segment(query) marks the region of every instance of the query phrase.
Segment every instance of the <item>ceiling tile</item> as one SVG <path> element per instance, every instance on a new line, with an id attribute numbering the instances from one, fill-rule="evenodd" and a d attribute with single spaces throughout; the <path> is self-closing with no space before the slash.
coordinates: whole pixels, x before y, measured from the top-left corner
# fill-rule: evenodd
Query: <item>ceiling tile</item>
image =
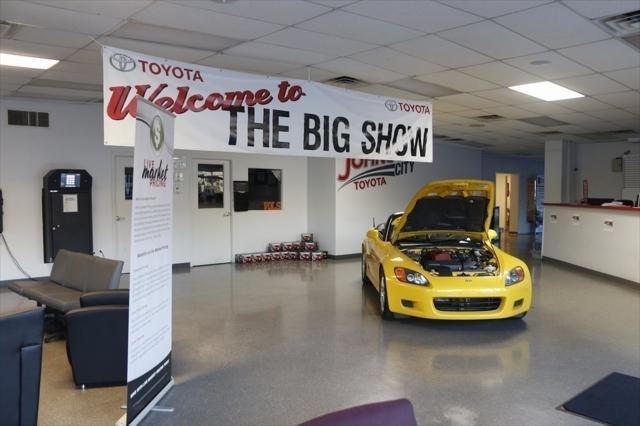
<path id="1" fill-rule="evenodd" d="M 588 18 L 596 18 L 608 16 L 616 14 L 620 14 L 637 10 L 639 6 L 637 0 L 564 0 L 564 3 L 573 10 Z"/>
<path id="2" fill-rule="evenodd" d="M 300 64 L 291 64 L 280 61 L 274 61 L 229 55 L 225 54 L 218 54 L 197 62 L 200 64 L 213 67 L 251 73 L 273 75 L 298 68 Z"/>
<path id="3" fill-rule="evenodd" d="M 65 31 L 44 29 L 42 28 L 26 26 L 18 26 L 17 31 L 9 38 L 16 40 L 62 47 L 73 48 L 82 48 L 93 41 L 85 34 L 76 33 Z"/>
<path id="4" fill-rule="evenodd" d="M 535 82 L 540 81 L 540 78 L 512 66 L 501 62 L 492 62 L 485 64 L 477 65 L 459 69 L 463 72 L 485 80 L 490 81 L 501 86 L 510 86 Z"/>
<path id="5" fill-rule="evenodd" d="M 593 97 L 608 104 L 620 108 L 626 108 L 640 106 L 640 91 L 625 91 L 623 92 L 612 93 L 608 94 L 596 95 Z"/>
<path id="6" fill-rule="evenodd" d="M 205 58 L 214 54 L 214 52 L 209 52 L 201 50 L 172 46 L 164 44 L 159 44 L 148 42 L 112 37 L 103 37 L 98 40 L 104 44 L 115 47 L 134 51 L 150 55 L 187 62 L 195 62 Z"/>
<path id="7" fill-rule="evenodd" d="M 428 82 L 437 84 L 463 92 L 490 89 L 499 87 L 484 80 L 482 80 L 454 70 L 445 71 L 417 77 L 417 79 Z"/>
<path id="8" fill-rule="evenodd" d="M 492 59 L 486 56 L 434 35 L 430 35 L 399 43 L 389 46 L 395 49 L 403 52 L 447 67 L 454 68 L 490 62 Z"/>
<path id="9" fill-rule="evenodd" d="M 496 59 L 502 59 L 534 53 L 546 50 L 544 47 L 529 40 L 505 28 L 490 21 L 484 21 L 443 32 L 438 34 L 439 36 L 480 52 Z"/>
<path id="10" fill-rule="evenodd" d="M 394 23 L 428 33 L 432 33 L 479 21 L 481 18 L 459 10 L 431 1 L 416 0 L 410 1 L 385 1 L 365 0 L 346 7 L 343 9 L 366 16 Z"/>
<path id="11" fill-rule="evenodd" d="M 207 0 L 189 0 L 189 6 L 210 10 L 221 13 L 249 18 L 285 25 L 294 25 L 300 22 L 307 20 L 331 10 L 330 8 L 321 5 L 303 1 L 295 0 L 249 0 L 224 2 Z M 184 3 L 184 1 L 173 1 L 178 4 Z"/>
<path id="12" fill-rule="evenodd" d="M 554 104 L 558 104 L 560 106 L 564 106 L 575 111 L 580 112 L 593 111 L 607 109 L 611 106 L 596 99 L 588 97 L 584 97 L 580 98 L 570 99 L 566 100 L 554 101 Z"/>
<path id="13" fill-rule="evenodd" d="M 102 55 L 101 51 L 91 48 L 86 48 L 78 50 L 72 55 L 67 57 L 66 60 L 74 62 L 86 63 L 87 64 L 102 64 Z"/>
<path id="14" fill-rule="evenodd" d="M 402 99 L 415 100 L 423 100 L 427 99 L 426 97 L 418 94 L 382 85 L 376 84 L 375 85 L 371 85 L 361 88 L 355 89 L 358 91 L 380 96 Z"/>
<path id="15" fill-rule="evenodd" d="M 257 40 L 263 42 L 289 47 L 312 51 L 339 56 L 344 56 L 371 49 L 377 46 L 376 45 L 313 32 L 303 30 L 295 28 L 287 28 Z"/>
<path id="16" fill-rule="evenodd" d="M 274 24 L 247 18 L 223 14 L 198 8 L 188 7 L 183 3 L 179 4 L 156 2 L 150 6 L 132 16 L 132 19 L 150 24 L 164 26 L 226 37 L 231 34 L 238 39 L 254 39 L 281 29 L 281 25 Z"/>
<path id="17" fill-rule="evenodd" d="M 163 43 L 168 45 L 210 51 L 219 51 L 237 44 L 241 43 L 241 40 L 198 32 L 177 29 L 136 22 L 129 22 L 109 35 L 111 36 L 136 40 L 147 41 L 155 43 Z"/>
<path id="18" fill-rule="evenodd" d="M 402 41 L 418 37 L 424 35 L 424 33 L 394 24 L 339 10 L 336 10 L 297 25 L 297 27 L 307 30 L 367 42 L 384 45 Z"/>
<path id="19" fill-rule="evenodd" d="M 488 111 L 479 109 L 469 109 L 471 110 L 466 110 L 453 113 L 454 115 L 462 117 L 471 118 L 476 118 L 480 116 L 485 116 L 490 114 Z M 475 125 L 474 127 L 480 127 L 482 126 L 477 126 L 477 124 L 482 124 L 478 122 L 479 123 L 471 123 Z"/>
<path id="20" fill-rule="evenodd" d="M 492 114 L 496 114 L 504 117 L 508 119 L 517 119 L 536 116 L 536 113 L 519 108 L 510 106 L 504 106 L 502 107 L 496 107 L 486 108 L 486 111 Z M 495 126 L 499 126 L 499 122 L 497 122 Z"/>
<path id="21" fill-rule="evenodd" d="M 516 1 L 508 0 L 476 0 L 472 1 L 466 0 L 447 0 L 447 5 L 455 7 L 487 18 L 491 18 L 542 5 L 552 0 L 520 0 Z"/>
<path id="22" fill-rule="evenodd" d="M 313 67 L 301 67 L 303 68 L 298 68 L 281 73 L 281 75 L 297 79 L 304 80 L 310 80 L 319 82 L 323 82 L 340 76 L 341 74 L 334 73 L 329 71 L 320 69 Z"/>
<path id="23" fill-rule="evenodd" d="M 72 28 L 76 32 L 94 35 L 99 35 L 112 29 L 121 22 L 120 18 L 83 13 L 21 1 L 2 1 L 1 8 L 1 15 L 2 20 L 43 28 L 67 31 Z"/>
<path id="24" fill-rule="evenodd" d="M 102 74 L 102 64 L 94 64 L 80 63 L 68 61 L 64 60 L 53 66 L 49 71 L 54 71 L 60 73 L 92 74 L 98 73 Z"/>
<path id="25" fill-rule="evenodd" d="M 415 76 L 416 75 L 432 73 L 444 70 L 444 67 L 423 60 L 387 47 L 381 47 L 351 55 L 351 58 L 368 64 L 377 66 L 407 75 Z"/>
<path id="26" fill-rule="evenodd" d="M 621 70 L 605 73 L 605 75 L 623 84 L 632 89 L 639 90 L 640 88 L 640 68 L 630 68 L 628 69 Z"/>
<path id="27" fill-rule="evenodd" d="M 524 11 L 511 14 L 496 19 L 497 22 L 533 40 L 553 49 L 567 47 L 607 39 L 610 35 L 588 20 L 559 3 L 552 3 Z"/>
<path id="28" fill-rule="evenodd" d="M 636 118 L 634 119 L 617 121 L 613 122 L 622 128 L 626 128 L 635 130 L 640 133 L 640 121 Z M 638 111 L 633 114 L 638 115 Z"/>
<path id="29" fill-rule="evenodd" d="M 519 92 L 505 88 L 501 88 L 499 89 L 480 91 L 474 92 L 473 94 L 478 96 L 498 102 L 507 105 L 519 105 L 533 102 L 532 101 L 532 98 Z"/>
<path id="30" fill-rule="evenodd" d="M 465 106 L 450 103 L 437 99 L 433 100 L 434 115 L 440 112 L 444 113 L 462 111 L 469 109 Z"/>
<path id="31" fill-rule="evenodd" d="M 151 4 L 153 0 L 53 0 L 31 0 L 32 2 L 69 10 L 97 15 L 119 18 L 126 18 Z"/>
<path id="32" fill-rule="evenodd" d="M 570 113 L 554 114 L 553 117 L 559 120 L 567 122 L 571 124 L 576 124 L 581 125 L 587 123 L 592 123 L 595 121 L 601 121 L 601 119 L 585 113 L 575 112 Z"/>
<path id="33" fill-rule="evenodd" d="M 359 62 L 348 58 L 339 58 L 337 59 L 314 65 L 318 68 L 323 69 L 344 75 L 348 75 L 370 83 L 376 83 L 392 81 L 401 79 L 406 76 L 401 74 L 377 67 Z"/>
<path id="34" fill-rule="evenodd" d="M 321 5 L 333 8 L 338 8 L 343 7 L 347 5 L 355 3 L 355 2 L 359 0 L 306 0 L 320 5 Z"/>
<path id="35" fill-rule="evenodd" d="M 612 39 L 606 40 L 565 49 L 559 50 L 560 53 L 596 71 L 603 72 L 635 67 L 640 67 L 640 56 L 637 50 L 630 47 L 620 40 Z"/>
<path id="36" fill-rule="evenodd" d="M 51 70 L 53 71 L 48 71 L 41 75 L 39 78 L 50 80 L 65 81 L 67 82 L 102 85 L 103 81 L 102 76 L 102 70 L 92 73 L 85 73 L 67 72 L 55 71 Z"/>
<path id="37" fill-rule="evenodd" d="M 74 53 L 75 49 L 71 48 L 53 46 L 36 43 L 7 39 L 0 39 L 0 46 L 3 52 L 29 56 L 35 56 L 45 58 L 60 60 Z"/>
<path id="38" fill-rule="evenodd" d="M 572 110 L 561 105 L 558 105 L 557 102 L 536 102 L 532 103 L 520 105 L 519 104 L 519 108 L 534 112 L 540 115 L 546 115 L 568 113 L 572 112 Z"/>
<path id="39" fill-rule="evenodd" d="M 546 79 L 554 79 L 570 77 L 580 75 L 591 74 L 591 70 L 558 54 L 554 52 L 549 51 L 542 53 L 521 57 L 504 60 L 504 62 L 517 67 L 530 73 Z M 537 61 L 547 61 L 550 63 L 536 65 L 530 63 Z"/>
<path id="40" fill-rule="evenodd" d="M 607 93 L 620 91 L 624 91 L 626 87 L 600 74 L 591 74 L 585 76 L 568 78 L 555 81 L 556 83 L 585 95 L 591 95 Z"/>
<path id="41" fill-rule="evenodd" d="M 437 98 L 443 101 L 465 106 L 470 109 L 480 109 L 490 107 L 502 106 L 499 103 L 469 94 L 457 94 Z"/>
<path id="42" fill-rule="evenodd" d="M 19 82 L 24 80 L 25 78 L 29 80 L 43 73 L 43 70 L 39 69 L 32 69 L 17 67 L 4 66 L 0 66 L 0 74 L 3 80 Z"/>
<path id="43" fill-rule="evenodd" d="M 276 45 L 257 42 L 247 42 L 226 50 L 225 54 L 271 60 L 281 60 L 290 63 L 294 63 L 304 65 L 309 65 L 333 59 L 333 56 L 325 54 Z"/>
<path id="44" fill-rule="evenodd" d="M 612 108 L 614 109 L 594 111 L 589 112 L 588 114 L 596 118 L 607 121 L 611 121 L 636 120 L 640 120 L 639 116 L 623 109 Z"/>
<path id="45" fill-rule="evenodd" d="M 413 78 L 406 78 L 404 79 L 387 82 L 387 85 L 396 88 L 420 94 L 431 98 L 459 93 L 458 91 L 435 84 L 421 81 Z"/>

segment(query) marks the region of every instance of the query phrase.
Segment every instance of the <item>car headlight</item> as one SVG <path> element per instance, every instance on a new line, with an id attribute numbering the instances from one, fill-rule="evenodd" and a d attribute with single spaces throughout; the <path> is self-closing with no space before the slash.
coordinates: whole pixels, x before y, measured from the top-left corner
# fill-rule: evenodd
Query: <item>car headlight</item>
<path id="1" fill-rule="evenodd" d="M 425 286 L 429 284 L 428 279 L 420 273 L 415 271 L 400 267 L 396 267 L 394 270 L 395 275 L 398 280 L 402 282 L 408 283 Z"/>
<path id="2" fill-rule="evenodd" d="M 508 286 L 518 283 L 524 280 L 525 276 L 525 273 L 523 268 L 518 266 L 507 272 L 505 276 L 505 285 Z"/>

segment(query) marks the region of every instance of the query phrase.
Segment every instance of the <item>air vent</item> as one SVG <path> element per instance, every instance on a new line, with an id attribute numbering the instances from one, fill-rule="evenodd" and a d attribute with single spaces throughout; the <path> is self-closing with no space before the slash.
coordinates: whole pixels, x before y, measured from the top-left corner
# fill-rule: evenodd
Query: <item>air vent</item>
<path id="1" fill-rule="evenodd" d="M 517 120 L 527 123 L 543 127 L 550 127 L 564 125 L 568 125 L 569 123 L 554 119 L 550 117 L 544 116 L 537 117 L 523 118 Z"/>
<path id="2" fill-rule="evenodd" d="M 640 10 L 635 11 L 608 17 L 600 20 L 601 25 L 616 37 L 625 37 L 633 34 L 640 33 Z"/>
<path id="3" fill-rule="evenodd" d="M 449 138 L 449 136 L 442 134 L 433 134 L 434 139 L 435 138 L 444 139 Z"/>
<path id="4" fill-rule="evenodd" d="M 361 87 L 367 85 L 367 83 L 354 77 L 346 76 L 341 76 L 325 81 L 326 85 L 327 84 L 345 88 L 352 88 Z"/>
<path id="5" fill-rule="evenodd" d="M 460 138 L 451 138 L 447 139 L 447 141 L 452 142 L 457 142 L 464 141 L 464 139 Z"/>
<path id="6" fill-rule="evenodd" d="M 0 37 L 4 38 L 8 38 L 10 37 L 17 31 L 18 25 L 5 21 L 0 21 Z"/>
<path id="7" fill-rule="evenodd" d="M 555 135 L 562 134 L 562 132 L 558 131 L 544 131 L 540 132 L 535 132 L 535 134 L 542 135 Z"/>
<path id="8" fill-rule="evenodd" d="M 8 124 L 11 125 L 27 126 L 40 127 L 49 127 L 49 113 L 45 112 L 24 111 L 14 110 L 8 110 Z"/>
<path id="9" fill-rule="evenodd" d="M 497 120 L 504 119 L 504 117 L 496 114 L 492 114 L 488 115 L 484 115 L 475 117 L 477 119 L 489 121 L 492 120 Z"/>
<path id="10" fill-rule="evenodd" d="M 622 141 L 627 140 L 628 136 L 636 134 L 636 132 L 629 130 L 617 130 L 619 131 L 599 132 L 576 134 L 576 136 L 587 139 L 597 141 Z"/>

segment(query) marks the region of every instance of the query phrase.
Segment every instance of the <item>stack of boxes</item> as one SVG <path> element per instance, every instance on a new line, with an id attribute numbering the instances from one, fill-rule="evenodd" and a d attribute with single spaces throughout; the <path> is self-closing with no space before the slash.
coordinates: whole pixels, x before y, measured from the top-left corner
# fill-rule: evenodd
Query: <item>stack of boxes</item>
<path id="1" fill-rule="evenodd" d="M 328 251 L 320 251 L 318 244 L 313 238 L 313 234 L 309 233 L 302 233 L 300 241 L 278 242 L 268 243 L 267 252 L 263 252 L 240 254 L 235 255 L 235 263 L 255 263 L 276 261 L 289 260 L 296 260 L 317 261 L 328 258 Z"/>

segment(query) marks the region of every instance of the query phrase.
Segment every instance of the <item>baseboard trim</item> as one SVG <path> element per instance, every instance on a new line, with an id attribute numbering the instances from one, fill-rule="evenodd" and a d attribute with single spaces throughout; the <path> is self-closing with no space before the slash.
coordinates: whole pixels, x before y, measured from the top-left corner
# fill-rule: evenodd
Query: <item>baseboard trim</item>
<path id="1" fill-rule="evenodd" d="M 574 264 L 568 262 L 545 256 L 542 256 L 541 260 L 545 262 L 558 264 L 573 269 L 577 271 L 581 271 L 591 273 L 591 274 L 612 280 L 620 284 L 632 286 L 636 288 L 640 288 L 640 283 L 630 280 L 612 275 Z"/>
<path id="2" fill-rule="evenodd" d="M 329 254 L 328 257 L 330 259 L 335 260 L 350 259 L 357 258 L 361 256 L 361 253 L 353 253 L 351 254 L 337 255 L 333 255 Z"/>

